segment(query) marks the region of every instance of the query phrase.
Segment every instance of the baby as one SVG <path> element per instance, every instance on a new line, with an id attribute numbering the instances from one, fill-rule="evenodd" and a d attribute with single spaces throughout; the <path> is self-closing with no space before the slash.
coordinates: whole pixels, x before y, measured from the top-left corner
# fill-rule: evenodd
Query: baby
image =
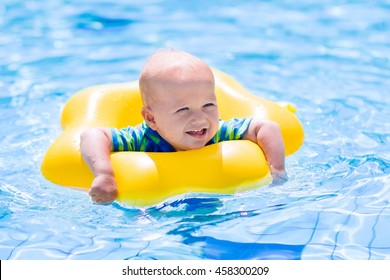
<path id="1" fill-rule="evenodd" d="M 218 105 L 215 94 L 215 85 L 213 73 L 208 65 L 199 59 L 185 52 L 173 50 L 162 50 L 157 52 L 148 59 L 141 73 L 139 80 L 139 85 L 144 106 L 141 111 L 144 121 L 141 125 L 119 129 L 111 128 L 91 128 L 84 131 L 81 135 L 80 149 L 83 158 L 95 176 L 89 194 L 93 202 L 100 204 L 112 203 L 116 198 L 118 194 L 113 170 L 110 159 L 110 153 L 116 151 L 172 152 L 198 149 L 211 144 L 234 139 L 243 139 L 257 143 L 264 153 L 275 181 L 286 180 L 284 145 L 279 127 L 275 122 L 253 118 L 234 119 L 225 121 L 219 119 Z"/>

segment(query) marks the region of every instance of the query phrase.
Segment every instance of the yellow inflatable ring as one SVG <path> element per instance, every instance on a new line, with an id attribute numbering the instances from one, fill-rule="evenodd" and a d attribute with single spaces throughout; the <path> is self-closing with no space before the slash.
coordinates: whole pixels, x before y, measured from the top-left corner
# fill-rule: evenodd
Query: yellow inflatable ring
<path id="1" fill-rule="evenodd" d="M 230 194 L 268 184 L 272 181 L 266 160 L 260 148 L 252 142 L 240 140 L 224 142 L 208 146 L 198 150 L 170 153 L 120 152 L 112 153 L 111 158 L 118 187 L 118 200 L 136 206 L 146 206 L 158 203 L 172 196 L 189 192 Z M 98 85 L 83 90 L 72 96 L 63 109 L 61 121 L 63 133 L 50 147 L 44 157 L 41 169 L 43 176 L 56 184 L 89 189 L 94 176 L 82 159 L 79 146 L 81 132 L 87 128 L 96 126 L 121 128 L 130 125 L 137 125 L 143 121 L 140 113 L 142 104 L 137 82 L 116 84 Z M 302 145 L 304 136 L 302 125 L 295 115 L 295 107 L 290 104 L 284 105 L 277 104 L 252 95 L 231 77 L 224 73 L 214 69 L 216 84 L 216 94 L 222 120 L 237 117 L 256 117 L 275 121 L 280 125 L 285 145 L 286 156 L 293 153 Z"/>

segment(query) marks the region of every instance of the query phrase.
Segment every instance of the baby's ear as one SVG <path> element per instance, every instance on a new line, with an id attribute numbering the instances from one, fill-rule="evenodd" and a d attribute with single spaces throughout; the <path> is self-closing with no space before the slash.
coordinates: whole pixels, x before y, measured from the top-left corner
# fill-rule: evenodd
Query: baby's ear
<path id="1" fill-rule="evenodd" d="M 157 128 L 157 126 L 155 120 L 154 115 L 151 109 L 147 106 L 142 108 L 141 113 L 144 119 L 148 125 L 151 129 L 156 130 Z"/>

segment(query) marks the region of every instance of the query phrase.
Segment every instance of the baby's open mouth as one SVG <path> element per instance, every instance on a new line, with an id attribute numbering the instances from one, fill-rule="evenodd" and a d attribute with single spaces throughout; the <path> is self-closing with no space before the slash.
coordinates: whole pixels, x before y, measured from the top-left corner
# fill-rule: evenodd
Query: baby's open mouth
<path id="1" fill-rule="evenodd" d="M 205 128 L 197 130 L 192 130 L 185 132 L 188 134 L 194 137 L 202 137 L 206 134 L 207 130 L 208 129 Z"/>

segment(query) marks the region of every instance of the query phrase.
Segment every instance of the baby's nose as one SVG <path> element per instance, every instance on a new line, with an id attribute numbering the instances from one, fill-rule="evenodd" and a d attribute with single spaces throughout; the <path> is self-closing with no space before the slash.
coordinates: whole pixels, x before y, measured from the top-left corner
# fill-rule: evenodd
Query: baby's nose
<path id="1" fill-rule="evenodd" d="M 201 125 L 201 124 L 205 124 L 207 121 L 205 115 L 201 112 L 194 112 L 191 116 L 191 123 Z"/>

